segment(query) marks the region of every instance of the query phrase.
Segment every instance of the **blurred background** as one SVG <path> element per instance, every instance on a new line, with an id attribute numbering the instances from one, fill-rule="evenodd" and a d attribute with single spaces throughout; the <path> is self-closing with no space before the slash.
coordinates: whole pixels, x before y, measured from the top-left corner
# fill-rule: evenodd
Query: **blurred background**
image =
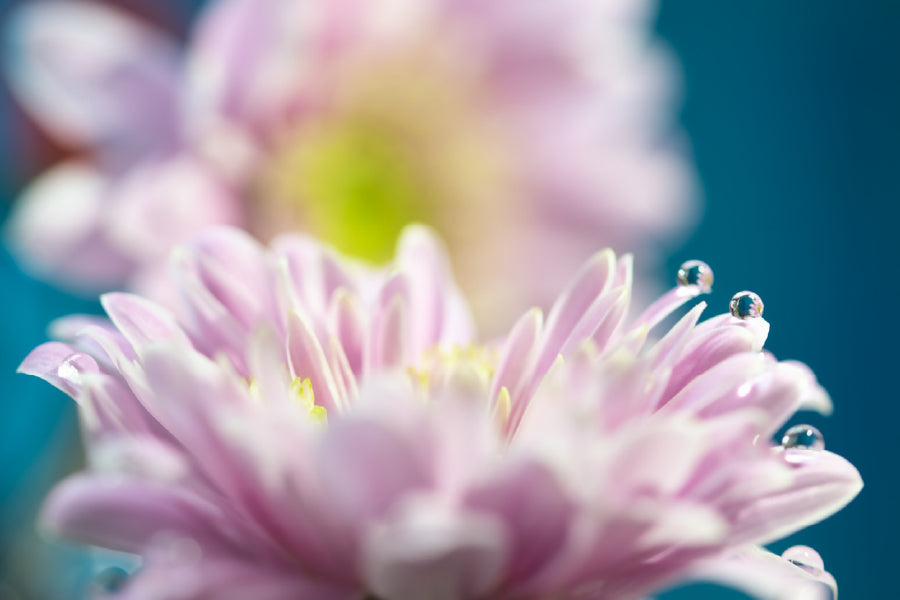
<path id="1" fill-rule="evenodd" d="M 894 424 L 900 422 L 900 400 L 894 380 L 900 334 L 892 309 L 900 299 L 896 226 L 900 196 L 900 3 L 893 0 L 864 0 L 853 4 L 837 0 L 760 0 L 748 4 L 710 0 L 662 1 L 656 29 L 680 60 L 684 85 L 680 119 L 689 139 L 704 190 L 705 212 L 696 233 L 669 259 L 669 274 L 685 259 L 703 258 L 716 270 L 715 290 L 709 300 L 714 312 L 723 312 L 732 293 L 748 288 L 762 295 L 772 330 L 767 347 L 782 359 L 800 359 L 812 367 L 836 403 L 833 416 L 800 415 L 793 422 L 811 422 L 823 432 L 827 446 L 857 465 L 867 486 L 857 500 L 832 518 L 771 547 L 777 553 L 796 543 L 816 547 L 839 584 L 843 599 L 890 596 L 900 523 L 896 513 L 898 444 Z M 4 311 L 0 326 L 0 599 L 65 598 L 78 582 L 81 550 L 38 543 L 32 523 L 40 500 L 55 480 L 79 465 L 78 433 L 71 401 L 41 381 L 13 373 L 30 348 L 45 340 L 48 321 L 71 312 L 98 312 L 95 303 L 70 297 L 21 274 L 4 249 L 0 255 L 0 287 Z M 5 89 L 0 89 L 0 220 L 26 181 L 70 151 L 52 144 L 17 108 Z M 168 30 L 185 36 L 200 0 L 117 0 L 117 4 Z M 665 598 L 742 598 L 739 594 L 707 586 L 693 586 L 668 593 Z M 0 0 L 0 26 L 17 2 Z M 39 564 L 43 574 L 26 582 L 25 572 Z"/>

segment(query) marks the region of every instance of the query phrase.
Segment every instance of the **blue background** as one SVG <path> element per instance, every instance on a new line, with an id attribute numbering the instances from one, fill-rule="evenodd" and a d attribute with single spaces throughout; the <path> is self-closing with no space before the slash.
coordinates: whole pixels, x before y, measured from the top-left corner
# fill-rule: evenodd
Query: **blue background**
<path id="1" fill-rule="evenodd" d="M 896 516 L 899 401 L 895 383 L 900 292 L 895 244 L 900 190 L 900 1 L 760 0 L 739 3 L 716 0 L 671 0 L 662 4 L 657 28 L 681 61 L 685 85 L 682 118 L 705 190 L 706 212 L 696 234 L 671 256 L 670 273 L 686 258 L 703 258 L 715 268 L 716 286 L 709 303 L 720 313 L 735 290 L 751 289 L 763 296 L 772 331 L 767 347 L 779 357 L 801 359 L 813 368 L 834 399 L 836 410 L 832 417 L 799 416 L 822 429 L 828 448 L 848 457 L 861 471 L 867 486 L 857 500 L 836 516 L 772 547 L 777 552 L 797 542 L 816 547 L 840 584 L 842 598 L 891 597 L 900 527 Z M 77 429 L 69 400 L 38 381 L 12 373 L 29 349 L 43 340 L 47 321 L 70 312 L 96 310 L 93 303 L 76 300 L 23 276 L 3 251 L 0 264 L 3 317 L 0 321 L 0 523 L 6 544 L 0 555 L 0 599 L 25 577 L 24 567 L 39 565 L 46 575 L 33 593 L 35 598 L 50 597 L 53 580 L 72 581 L 77 552 L 65 548 L 50 551 L 28 535 L 36 501 L 60 474 L 78 464 Z M 3 216 L 22 182 L 62 154 L 25 122 L 5 94 L 0 97 L 0 196 Z M 194 2 L 134 0 L 125 3 L 158 24 L 184 34 Z M 705 586 L 668 593 L 667 598 L 740 598 L 739 594 Z M 16 525 L 24 524 L 26 533 L 9 542 Z M 12 2 L 1 1 L 4 14 Z"/>

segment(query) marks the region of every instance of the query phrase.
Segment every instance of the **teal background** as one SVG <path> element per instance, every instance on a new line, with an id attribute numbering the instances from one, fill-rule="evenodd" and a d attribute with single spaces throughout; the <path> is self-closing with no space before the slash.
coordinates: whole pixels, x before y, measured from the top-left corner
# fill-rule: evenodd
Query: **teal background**
<path id="1" fill-rule="evenodd" d="M 900 35 L 900 1 L 766 0 L 739 3 L 708 0 L 670 0 L 662 4 L 657 29 L 681 61 L 684 84 L 682 123 L 687 132 L 705 192 L 706 210 L 696 234 L 671 255 L 669 273 L 684 259 L 701 258 L 711 264 L 716 274 L 715 291 L 709 300 L 715 312 L 723 312 L 733 292 L 749 288 L 762 295 L 773 330 L 767 345 L 779 358 L 797 358 L 811 365 L 835 400 L 834 416 L 801 415 L 792 422 L 810 422 L 822 430 L 828 448 L 846 456 L 859 468 L 867 485 L 860 497 L 841 513 L 772 547 L 777 552 L 798 542 L 817 548 L 839 583 L 842 598 L 892 597 L 900 526 L 897 516 L 897 426 L 900 410 L 896 381 L 900 288 L 895 241 L 900 193 Z M 51 483 L 79 461 L 74 412 L 69 400 L 39 381 L 12 374 L 17 364 L 43 337 L 47 321 L 66 313 L 97 309 L 94 303 L 72 298 L 22 276 L 5 252 L 0 252 L 0 480 L 0 526 L 3 536 L 0 560 L 0 599 L 13 598 L 11 587 L 19 588 L 22 600 L 49 597 L 55 580 L 74 582 L 80 553 L 72 549 L 49 550 L 29 534 L 36 504 Z M 0 214 L 4 214 L 24 180 L 64 154 L 28 124 L 3 91 L 0 97 Z M 195 1 L 121 1 L 152 21 L 184 35 Z M 694 586 L 667 594 L 668 599 L 742 598 L 740 594 L 708 586 Z M 45 575 L 28 596 L 23 593 L 24 567 L 39 568 Z M 0 0 L 1 20 L 13 2 Z M 27 552 L 9 540 L 30 540 Z"/>

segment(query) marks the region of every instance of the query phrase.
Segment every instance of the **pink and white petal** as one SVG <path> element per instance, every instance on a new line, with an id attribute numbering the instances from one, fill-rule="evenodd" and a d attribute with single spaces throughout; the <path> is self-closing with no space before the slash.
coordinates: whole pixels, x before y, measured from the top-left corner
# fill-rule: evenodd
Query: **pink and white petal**
<path id="1" fill-rule="evenodd" d="M 507 527 L 510 552 L 508 560 L 504 567 L 504 585 L 508 585 L 512 593 L 527 594 L 527 581 L 536 577 L 542 568 L 549 564 L 565 544 L 576 507 L 550 469 L 540 463 L 532 461 L 523 461 L 515 464 L 484 483 L 470 490 L 466 495 L 464 506 L 493 515 Z"/>
<path id="2" fill-rule="evenodd" d="M 84 425 L 89 447 L 112 436 L 133 435 L 151 437 L 161 441 L 172 441 L 171 435 L 147 410 L 123 381 L 116 377 L 100 373 L 81 376 L 84 391 L 81 395 L 81 407 L 80 416 Z"/>
<path id="3" fill-rule="evenodd" d="M 234 529 L 219 507 L 180 486 L 173 486 L 127 479 L 112 479 L 104 476 L 80 475 L 66 480 L 54 489 L 45 502 L 40 518 L 42 525 L 52 533 L 86 543 L 137 554 L 141 553 L 156 534 L 168 531 L 193 539 L 202 545 L 208 544 L 214 547 L 225 543 L 226 533 Z"/>
<path id="4" fill-rule="evenodd" d="M 109 193 L 116 200 L 109 205 L 105 222 L 105 234 L 121 254 L 140 264 L 164 261 L 173 247 L 188 240 L 205 227 L 220 225 L 242 225 L 244 221 L 244 209 L 234 191 L 206 165 L 186 154 L 175 154 L 162 159 L 148 160 L 122 174 Z"/>
<path id="5" fill-rule="evenodd" d="M 245 473 L 233 459 L 234 451 L 230 438 L 220 425 L 225 416 L 240 412 L 251 403 L 249 389 L 244 381 L 198 353 L 177 344 L 149 346 L 144 353 L 144 364 L 148 394 L 139 397 L 147 408 L 195 460 L 195 465 L 218 489 L 238 499 L 244 496 L 250 483 Z"/>
<path id="6" fill-rule="evenodd" d="M 627 313 L 632 300 L 630 287 L 623 285 L 614 288 L 604 296 L 609 296 L 610 305 L 602 308 L 605 312 L 599 324 L 595 324 L 594 329 L 589 338 L 599 351 L 605 351 L 623 325 Z M 574 333 L 569 340 L 573 342 L 580 337 Z"/>
<path id="7" fill-rule="evenodd" d="M 748 379 L 739 386 L 721 395 L 715 402 L 697 410 L 697 414 L 704 419 L 749 407 L 764 411 L 768 418 L 758 433 L 767 441 L 798 410 L 802 408 L 809 398 L 825 409 L 830 408 L 830 401 L 826 393 L 821 388 L 810 370 L 800 363 L 782 362 L 772 364 L 765 372 Z"/>
<path id="8" fill-rule="evenodd" d="M 672 376 L 658 404 L 663 405 L 686 386 L 690 382 L 702 373 L 731 356 L 743 353 L 747 353 L 753 351 L 753 338 L 745 329 L 734 327 L 721 327 L 701 332 L 700 328 L 708 322 L 697 325 L 690 340 L 672 370 Z"/>
<path id="9" fill-rule="evenodd" d="M 652 329 L 675 310 L 690 300 L 705 292 L 698 286 L 679 286 L 670 290 L 648 307 L 644 311 L 631 325 L 631 329 L 642 327 Z"/>
<path id="10" fill-rule="evenodd" d="M 743 591 L 761 600 L 832 600 L 837 598 L 837 585 L 832 576 L 825 571 L 813 573 L 795 565 L 781 557 L 754 546 L 746 546 L 722 554 L 713 558 L 700 561 L 688 571 L 688 577 L 696 580 L 720 583 Z"/>
<path id="11" fill-rule="evenodd" d="M 398 600 L 461 600 L 465 598 L 483 597 L 499 583 L 509 550 L 505 528 L 494 518 L 483 513 L 459 511 L 443 506 L 435 498 L 417 497 L 412 499 L 389 519 L 373 527 L 364 542 L 362 550 L 363 574 L 369 588 L 376 596 Z"/>
<path id="12" fill-rule="evenodd" d="M 427 448 L 418 448 L 416 439 L 409 439 L 401 433 L 377 422 L 363 419 L 345 418 L 332 422 L 318 449 L 322 480 L 327 490 L 327 495 L 346 521 L 362 525 L 383 517 L 404 495 L 427 489 L 432 485 L 431 458 Z"/>
<path id="13" fill-rule="evenodd" d="M 433 231 L 426 226 L 415 225 L 404 228 L 398 241 L 395 264 L 408 277 L 412 319 L 411 328 L 413 354 L 417 355 L 438 343 L 463 344 L 470 342 L 474 336 L 474 326 L 471 315 L 460 291 L 453 280 L 447 252 Z"/>
<path id="14" fill-rule="evenodd" d="M 360 592 L 350 587 L 330 584 L 324 581 L 306 577 L 296 571 L 279 564 L 270 564 L 249 560 L 245 557 L 205 552 L 178 559 L 177 554 L 152 561 L 143 567 L 125 584 L 124 589 L 114 596 L 115 600 L 195 600 L 199 598 L 214 598 L 218 600 L 281 600 L 307 598 L 319 600 L 358 600 Z"/>
<path id="15" fill-rule="evenodd" d="M 213 6 L 200 23 L 189 66 L 188 108 L 196 139 L 201 140 L 223 126 L 235 126 L 250 139 L 266 133 L 269 127 L 281 125 L 289 114 L 306 109 L 320 101 L 321 89 L 313 84 L 328 74 L 321 72 L 343 36 L 341 29 L 355 21 L 354 16 L 345 14 L 344 2 L 286 4 L 269 0 L 226 0 Z"/>
<path id="16" fill-rule="evenodd" d="M 100 3 L 73 0 L 65 2 L 38 1 L 23 4 L 12 23 L 13 50 L 9 66 L 12 88 L 26 108 L 55 135 L 68 142 L 96 147 L 109 164 L 123 165 L 148 153 L 173 148 L 177 140 L 176 95 L 178 56 L 173 41 L 134 20 L 125 13 Z"/>
<path id="17" fill-rule="evenodd" d="M 491 402 L 496 402 L 502 389 L 506 388 L 510 396 L 510 414 L 507 425 L 507 432 L 514 430 L 527 406 L 528 394 L 527 387 L 532 380 L 534 362 L 539 343 L 543 319 L 541 310 L 533 309 L 523 315 L 514 326 L 506 340 L 492 384 L 490 395 Z"/>
<path id="18" fill-rule="evenodd" d="M 368 372 L 383 370 L 398 369 L 409 364 L 414 356 L 410 350 L 408 338 L 409 330 L 408 322 L 411 312 L 405 298 L 399 294 L 391 297 L 384 306 L 378 308 L 374 320 L 368 346 L 369 351 L 364 362 Z"/>
<path id="19" fill-rule="evenodd" d="M 279 259 L 279 274 L 283 280 L 279 283 L 285 288 L 279 291 L 282 295 L 279 307 L 284 315 L 293 310 L 299 310 L 311 316 L 317 321 L 326 315 L 329 306 L 338 290 L 342 288 L 353 295 L 358 292 L 358 274 L 354 269 L 355 265 L 344 259 L 338 258 L 330 248 L 325 247 L 317 240 L 308 236 L 297 233 L 281 235 L 274 239 L 270 245 L 272 251 Z M 367 305 L 370 298 L 363 298 L 363 303 Z"/>
<path id="20" fill-rule="evenodd" d="M 145 346 L 165 342 L 189 348 L 192 344 L 171 313 L 165 308 L 136 295 L 123 293 L 109 293 L 101 296 L 101 303 L 114 324 L 140 356 Z"/>
<path id="21" fill-rule="evenodd" d="M 701 422 L 675 418 L 654 422 L 643 422 L 623 427 L 617 436 L 617 442 L 611 462 L 612 469 L 608 476 L 617 483 L 616 490 L 601 490 L 601 493 L 611 497 L 632 494 L 636 491 L 662 497 L 673 497 L 684 488 L 710 449 L 711 442 L 704 434 L 704 429 Z"/>
<path id="22" fill-rule="evenodd" d="M 585 263 L 549 311 L 542 336 L 541 349 L 536 361 L 534 372 L 539 377 L 545 373 L 591 306 L 611 286 L 615 271 L 615 256 L 611 250 L 606 250 L 596 254 Z M 596 315 L 598 320 L 603 315 Z"/>
<path id="23" fill-rule="evenodd" d="M 727 328 L 734 329 L 741 329 L 748 333 L 752 342 L 751 351 L 761 351 L 769 334 L 770 324 L 765 319 L 761 318 L 741 319 L 733 317 L 730 313 L 716 315 L 699 324 L 696 329 L 698 336 L 710 331 Z"/>
<path id="24" fill-rule="evenodd" d="M 267 403 L 291 402 L 290 378 L 289 368 L 283 350 L 283 342 L 272 329 L 265 325 L 259 328 L 251 335 L 247 352 L 247 364 L 254 380 L 251 386 L 255 386 L 258 393 L 255 398 Z"/>
<path id="25" fill-rule="evenodd" d="M 188 458 L 178 447 L 157 437 L 138 431 L 132 431 L 120 436 L 109 436 L 95 441 L 89 448 L 89 459 L 92 473 L 104 477 L 139 480 L 149 484 L 153 483 L 179 485 L 185 483 L 192 473 Z"/>
<path id="26" fill-rule="evenodd" d="M 203 296 L 220 307 L 242 331 L 241 337 L 245 338 L 263 322 L 279 325 L 273 287 L 271 283 L 272 266 L 264 248 L 245 231 L 229 227 L 212 227 L 206 229 L 181 248 L 175 266 L 180 277 L 185 280 L 190 279 L 194 284 L 203 288 Z"/>
<path id="27" fill-rule="evenodd" d="M 727 508 L 729 518 L 733 523 L 733 539 L 740 542 L 755 543 L 768 543 L 822 520 L 844 507 L 862 490 L 863 483 L 859 473 L 854 466 L 845 459 L 829 451 L 799 450 L 790 450 L 794 453 L 789 462 L 793 468 L 793 483 L 786 488 L 759 495 L 748 489 L 747 495 Z M 773 452 L 783 453 L 780 447 Z"/>
<path id="28" fill-rule="evenodd" d="M 57 281 L 68 288 L 81 293 L 94 293 L 122 284 L 135 266 L 133 261 L 121 253 L 107 237 L 105 223 L 111 183 L 107 175 L 91 167 L 75 162 L 68 162 L 58 166 L 45 173 L 27 188 L 16 204 L 5 226 L 4 236 L 11 250 L 26 268 L 41 276 Z"/>
<path id="29" fill-rule="evenodd" d="M 363 368 L 363 358 L 366 335 L 366 327 L 360 303 L 357 297 L 350 293 L 346 289 L 340 288 L 333 294 L 328 313 L 328 329 L 337 341 L 345 356 L 348 368 L 356 378 L 361 376 Z"/>
<path id="30" fill-rule="evenodd" d="M 323 407 L 330 413 L 336 414 L 346 408 L 321 344 L 317 340 L 306 319 L 296 312 L 292 312 L 288 318 L 288 327 L 286 345 L 286 349 L 292 378 L 309 379 L 311 384 L 316 404 Z"/>
<path id="31" fill-rule="evenodd" d="M 661 413 L 676 412 L 688 412 L 699 413 L 714 405 L 730 394 L 741 395 L 745 390 L 749 390 L 750 386 L 746 384 L 758 376 L 770 371 L 776 363 L 773 357 L 766 353 L 740 353 L 727 358 L 693 379 L 659 409 Z"/>
<path id="32" fill-rule="evenodd" d="M 246 484 L 234 498 L 243 514 L 286 551 L 287 556 L 306 570 L 339 581 L 354 582 L 358 575 L 347 566 L 354 560 L 356 543 L 353 530 L 327 493 L 322 479 L 317 446 L 325 429 L 316 426 L 296 406 L 274 405 L 265 410 L 233 411 L 216 416 L 217 428 L 226 438 L 232 455 L 229 460 L 242 475 Z"/>
<path id="33" fill-rule="evenodd" d="M 90 373 L 99 373 L 100 370 L 95 360 L 89 355 L 80 353 L 69 345 L 58 342 L 47 342 L 32 350 L 19 366 L 17 372 L 38 377 L 53 385 L 76 400 L 80 400 L 83 389 L 83 375 Z"/>

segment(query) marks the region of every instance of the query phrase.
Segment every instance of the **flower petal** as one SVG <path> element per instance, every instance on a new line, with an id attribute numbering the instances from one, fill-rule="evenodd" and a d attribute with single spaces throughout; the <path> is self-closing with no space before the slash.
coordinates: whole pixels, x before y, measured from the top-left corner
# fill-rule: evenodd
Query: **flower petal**
<path id="1" fill-rule="evenodd" d="M 154 535 L 164 531 L 170 531 L 213 546 L 224 542 L 222 532 L 233 529 L 217 506 L 179 487 L 129 480 L 118 480 L 96 476 L 76 476 L 56 487 L 46 501 L 41 516 L 42 523 L 51 532 L 84 542 L 126 552 L 141 553 Z"/>
<path id="2" fill-rule="evenodd" d="M 794 463 L 794 482 L 788 488 L 759 496 L 749 495 L 730 508 L 731 518 L 735 523 L 733 537 L 735 541 L 767 543 L 824 519 L 844 507 L 862 490 L 863 483 L 857 470 L 846 459 L 827 451 L 810 451 L 805 458 Z"/>
<path id="3" fill-rule="evenodd" d="M 104 290 L 121 284 L 135 267 L 133 261 L 119 250 L 107 235 L 106 224 L 110 181 L 106 175 L 91 167 L 74 162 L 68 162 L 54 168 L 41 176 L 27 188 L 16 204 L 6 224 L 4 233 L 10 248 L 26 267 L 40 276 L 57 281 L 70 289 L 82 293 Z"/>
<path id="4" fill-rule="evenodd" d="M 689 576 L 698 580 L 711 581 L 737 588 L 762 600 L 831 600 L 837 598 L 837 587 L 833 577 L 828 573 L 813 574 L 791 563 L 783 558 L 758 547 L 749 546 L 726 552 L 716 557 L 701 561 L 691 569 Z"/>
<path id="5" fill-rule="evenodd" d="M 108 161 L 119 164 L 151 151 L 171 148 L 176 143 L 176 93 L 177 54 L 174 44 L 168 39 L 133 20 L 124 13 L 102 4 L 75 0 L 66 2 L 32 2 L 22 5 L 13 22 L 13 48 L 10 67 L 12 86 L 26 108 L 48 129 L 66 141 L 90 145 L 99 145 Z"/>
<path id="6" fill-rule="evenodd" d="M 502 526 L 493 518 L 478 513 L 456 512 L 440 506 L 426 499 L 421 499 L 408 505 L 392 519 L 376 527 L 365 541 L 363 552 L 365 577 L 372 591 L 378 596 L 395 600 L 455 600 L 483 596 L 497 582 L 506 558 L 507 543 Z"/>

